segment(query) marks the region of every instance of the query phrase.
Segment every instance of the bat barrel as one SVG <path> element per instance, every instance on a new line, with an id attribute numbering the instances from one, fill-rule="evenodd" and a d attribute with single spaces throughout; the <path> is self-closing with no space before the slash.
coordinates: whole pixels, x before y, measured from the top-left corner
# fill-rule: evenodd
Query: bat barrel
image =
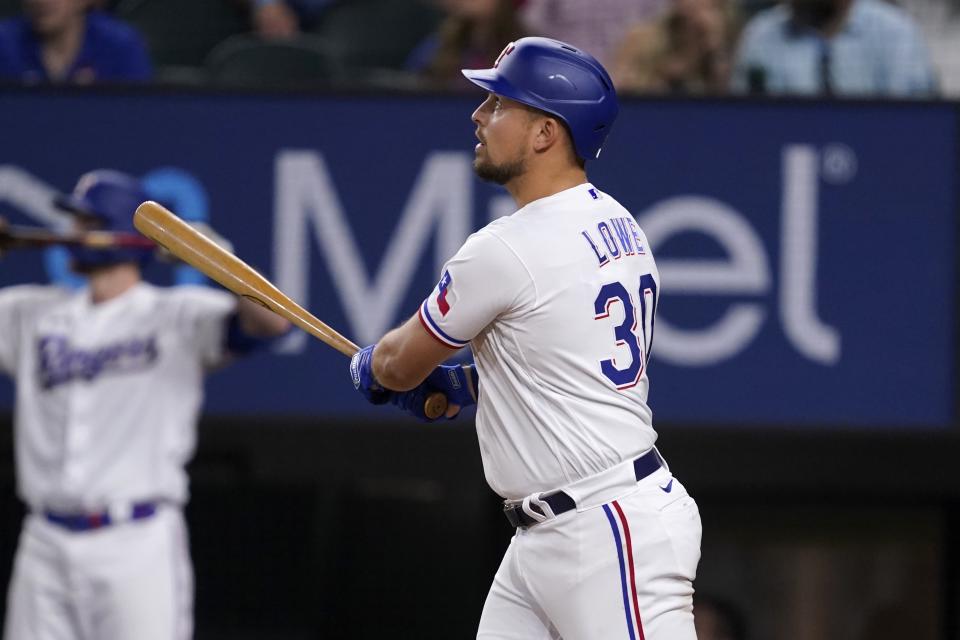
<path id="1" fill-rule="evenodd" d="M 143 234 L 171 253 L 236 294 L 251 300 L 286 318 L 299 327 L 350 358 L 359 350 L 358 346 L 322 322 L 299 305 L 241 259 L 222 248 L 158 203 L 147 201 L 138 206 L 134 216 L 134 226 Z M 440 417 L 446 412 L 448 401 L 444 394 L 438 392 L 430 395 L 425 402 L 424 412 L 431 420 Z"/>
<path id="2" fill-rule="evenodd" d="M 147 201 L 138 207 L 134 216 L 134 225 L 142 233 L 180 259 L 189 264 L 234 293 L 258 303 L 291 321 L 299 327 L 347 356 L 352 356 L 360 348 L 322 322 L 278 289 L 273 284 L 242 260 L 222 248 L 158 203 Z"/>

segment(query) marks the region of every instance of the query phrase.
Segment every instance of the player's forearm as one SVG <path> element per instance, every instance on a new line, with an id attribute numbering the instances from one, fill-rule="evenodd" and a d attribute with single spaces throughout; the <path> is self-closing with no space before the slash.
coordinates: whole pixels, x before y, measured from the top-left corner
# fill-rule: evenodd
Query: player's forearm
<path id="1" fill-rule="evenodd" d="M 377 345 L 374 351 L 372 369 L 377 382 L 385 388 L 396 391 L 407 391 L 413 389 L 425 379 L 430 370 L 423 371 L 413 366 L 402 357 L 402 343 L 392 334 L 396 331 L 387 334 Z"/>
<path id="2" fill-rule="evenodd" d="M 247 299 L 239 298 L 237 306 L 237 314 L 241 330 L 249 336 L 259 338 L 269 338 L 281 335 L 288 331 L 291 325 L 289 321 L 266 308 Z"/>
<path id="3" fill-rule="evenodd" d="M 372 371 L 379 384 L 388 389 L 396 391 L 407 391 L 417 386 L 442 362 L 451 355 L 451 351 L 429 336 L 422 327 L 416 317 L 412 317 L 402 325 L 386 334 L 377 344 L 373 354 Z"/>

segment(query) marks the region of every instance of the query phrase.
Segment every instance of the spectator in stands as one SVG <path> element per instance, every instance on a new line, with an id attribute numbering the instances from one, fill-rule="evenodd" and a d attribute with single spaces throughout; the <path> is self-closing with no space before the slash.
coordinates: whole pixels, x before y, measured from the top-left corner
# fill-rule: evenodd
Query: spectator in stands
<path id="1" fill-rule="evenodd" d="M 520 18 L 530 34 L 558 39 L 585 50 L 594 56 L 608 69 L 612 66 L 614 57 L 629 28 L 637 23 L 653 21 L 665 8 L 670 0 L 526 0 L 520 10 Z"/>
<path id="2" fill-rule="evenodd" d="M 929 53 L 918 28 L 902 9 L 882 0 L 790 0 L 786 3 L 758 13 L 746 26 L 735 61 L 732 88 L 739 92 L 780 94 L 884 96 L 929 96 L 936 92 L 936 80 Z"/>
<path id="3" fill-rule="evenodd" d="M 618 90 L 622 92 L 671 93 L 717 93 L 727 91 L 735 33 L 732 7 L 729 0 L 672 0 L 671 4 L 657 21 L 639 24 L 629 31 L 614 62 L 612 75 Z"/>
<path id="4" fill-rule="evenodd" d="M 295 37 L 300 34 L 302 30 L 308 30 L 317 24 L 325 9 L 331 4 L 334 0 L 246 0 L 250 3 L 251 11 L 251 20 L 255 32 L 260 36 L 267 39 L 279 39 Z"/>
<path id="5" fill-rule="evenodd" d="M 503 49 L 504 45 L 526 35 L 516 13 L 514 0 L 441 0 L 439 4 L 447 14 L 437 30 L 426 39 L 412 52 L 407 61 L 407 69 L 417 73 L 430 84 L 445 88 L 473 90 L 475 86 L 465 80 L 459 70 L 465 68 L 485 68 L 490 66 Z"/>
<path id="6" fill-rule="evenodd" d="M 145 42 L 134 28 L 91 7 L 91 0 L 23 0 L 24 15 L 0 22 L 0 80 L 40 83 L 45 82 L 87 84 L 96 82 L 145 81 L 152 77 L 152 69 Z"/>
<path id="7" fill-rule="evenodd" d="M 957 47 L 960 37 L 960 3 L 955 0 L 897 0 L 896 4 L 904 9 L 916 22 L 921 31 L 930 50 L 934 67 L 937 72 L 939 94 L 953 98 L 960 97 L 960 52 Z"/>

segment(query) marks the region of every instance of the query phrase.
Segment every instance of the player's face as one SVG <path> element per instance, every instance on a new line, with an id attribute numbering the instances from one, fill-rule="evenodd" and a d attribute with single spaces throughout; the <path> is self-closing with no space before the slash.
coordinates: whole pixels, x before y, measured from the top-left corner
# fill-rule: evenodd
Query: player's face
<path id="1" fill-rule="evenodd" d="M 525 172 L 529 136 L 533 121 L 529 109 L 520 103 L 491 93 L 472 115 L 472 120 L 477 126 L 476 135 L 480 142 L 475 147 L 474 170 L 481 179 L 501 184 L 506 184 Z"/>

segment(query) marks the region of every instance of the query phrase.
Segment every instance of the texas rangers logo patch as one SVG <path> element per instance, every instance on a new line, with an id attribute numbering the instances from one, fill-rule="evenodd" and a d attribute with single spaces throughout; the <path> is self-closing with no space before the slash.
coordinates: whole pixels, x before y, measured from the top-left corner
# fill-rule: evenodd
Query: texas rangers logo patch
<path id="1" fill-rule="evenodd" d="M 449 273 L 449 271 L 445 271 L 438 285 L 439 292 L 436 299 L 438 306 L 438 308 L 442 316 L 446 316 L 450 309 L 450 304 L 447 299 L 449 286 L 452 284 L 452 278 Z"/>

